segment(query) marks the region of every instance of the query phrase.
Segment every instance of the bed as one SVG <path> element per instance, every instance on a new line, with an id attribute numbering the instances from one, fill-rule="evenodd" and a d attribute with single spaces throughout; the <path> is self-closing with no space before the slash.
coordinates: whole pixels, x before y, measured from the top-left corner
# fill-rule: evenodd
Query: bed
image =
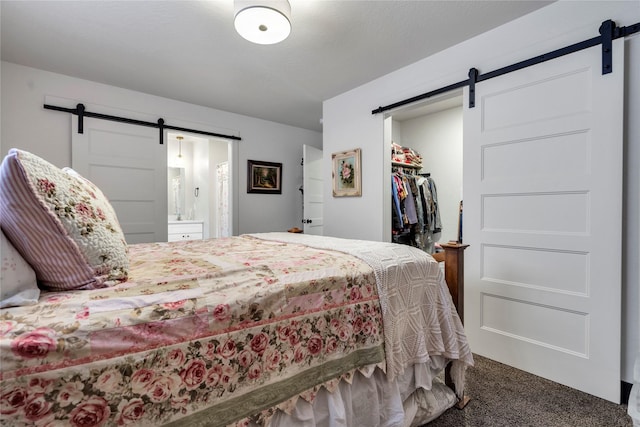
<path id="1" fill-rule="evenodd" d="M 32 154 L 13 149 L 0 166 L 0 222 L 3 232 L 3 302 L 10 301 L 0 312 L 0 425 L 102 426 L 113 425 L 265 426 L 340 425 L 397 426 L 422 425 L 457 403 L 463 395 L 465 369 L 474 362 L 440 266 L 432 257 L 410 246 L 288 233 L 264 233 L 198 241 L 126 245 L 112 208 L 98 188 L 71 170 L 61 170 Z M 441 378 L 445 369 L 450 375 L 446 385 Z"/>

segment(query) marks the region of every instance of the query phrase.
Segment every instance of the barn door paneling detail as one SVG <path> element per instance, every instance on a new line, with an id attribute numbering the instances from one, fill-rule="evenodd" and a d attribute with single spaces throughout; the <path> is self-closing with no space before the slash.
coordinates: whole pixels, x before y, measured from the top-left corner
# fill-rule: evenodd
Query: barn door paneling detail
<path id="1" fill-rule="evenodd" d="M 471 245 L 466 254 L 465 326 L 474 352 L 614 402 L 620 399 L 621 306 L 622 153 L 623 124 L 624 39 L 613 41 L 613 73 L 603 75 L 601 70 L 602 48 L 597 46 L 479 83 L 475 86 L 476 106 L 464 109 L 464 242 Z"/>

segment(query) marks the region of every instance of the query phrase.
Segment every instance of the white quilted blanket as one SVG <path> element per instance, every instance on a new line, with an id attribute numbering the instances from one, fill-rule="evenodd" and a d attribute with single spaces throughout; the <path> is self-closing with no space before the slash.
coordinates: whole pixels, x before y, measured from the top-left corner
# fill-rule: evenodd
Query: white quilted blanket
<path id="1" fill-rule="evenodd" d="M 261 233 L 252 235 L 253 237 L 305 245 L 321 249 L 340 251 L 356 257 L 369 264 L 375 272 L 383 319 L 387 376 L 392 380 L 413 364 L 428 362 L 431 355 L 441 355 L 454 361 L 454 380 L 458 393 L 460 389 L 456 376 L 463 375 L 464 366 L 473 365 L 472 354 L 468 345 L 462 324 L 454 306 L 442 273 L 437 262 L 423 251 L 409 246 L 390 243 L 288 233 Z"/>

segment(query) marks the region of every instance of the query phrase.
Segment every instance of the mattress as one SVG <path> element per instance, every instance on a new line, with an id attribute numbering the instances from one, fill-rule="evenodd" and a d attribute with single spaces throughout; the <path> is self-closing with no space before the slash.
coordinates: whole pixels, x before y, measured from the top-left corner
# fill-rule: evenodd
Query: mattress
<path id="1" fill-rule="evenodd" d="M 404 253 L 415 248 L 398 249 L 397 245 L 275 233 L 196 241 L 129 245 L 130 276 L 127 281 L 105 289 L 42 292 L 37 305 L 0 309 L 0 425 L 137 425 L 218 425 L 267 423 L 278 414 L 292 414 L 301 400 L 312 405 L 318 394 L 334 391 L 357 376 L 383 375 L 387 381 L 397 381 L 408 367 L 425 366 L 428 371 L 452 360 L 461 370 L 473 360 L 438 265 L 427 257 Z M 425 377 L 423 388 L 430 388 L 431 373 Z M 403 318 L 418 319 L 407 329 Z M 419 277 L 428 270 L 430 277 Z"/>

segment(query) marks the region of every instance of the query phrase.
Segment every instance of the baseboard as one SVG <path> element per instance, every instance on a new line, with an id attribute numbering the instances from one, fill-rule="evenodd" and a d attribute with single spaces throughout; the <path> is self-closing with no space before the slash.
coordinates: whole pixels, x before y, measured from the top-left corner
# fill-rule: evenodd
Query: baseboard
<path id="1" fill-rule="evenodd" d="M 621 381 L 621 403 L 625 405 L 628 405 L 630 395 L 633 384 L 623 381 Z"/>

